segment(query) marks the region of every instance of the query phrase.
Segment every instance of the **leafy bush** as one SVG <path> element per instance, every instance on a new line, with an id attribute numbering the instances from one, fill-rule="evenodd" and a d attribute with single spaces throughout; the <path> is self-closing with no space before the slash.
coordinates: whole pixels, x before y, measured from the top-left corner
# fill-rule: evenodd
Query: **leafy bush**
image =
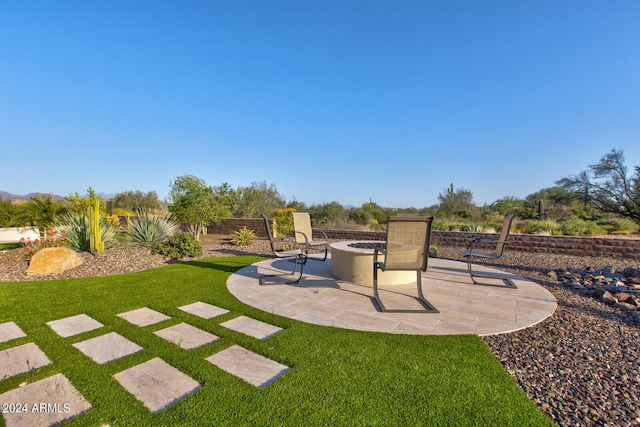
<path id="1" fill-rule="evenodd" d="M 626 234 L 635 233 L 639 231 L 639 226 L 632 220 L 625 218 L 603 218 L 599 220 L 598 219 L 597 224 L 605 230 L 607 234 Z"/>
<path id="2" fill-rule="evenodd" d="M 438 218 L 433 221 L 432 228 L 433 230 L 446 231 L 469 231 L 471 226 L 473 226 L 471 222 L 466 222 L 456 218 Z"/>
<path id="3" fill-rule="evenodd" d="M 154 215 L 147 211 L 140 213 L 129 220 L 127 229 L 122 232 L 122 240 L 128 245 L 136 247 L 144 247 L 153 248 L 160 244 L 165 242 L 170 238 L 178 233 L 180 225 L 169 215 Z"/>
<path id="4" fill-rule="evenodd" d="M 250 245 L 257 236 L 253 230 L 246 227 L 245 225 L 242 229 L 235 232 L 232 241 L 235 245 L 240 246 L 245 246 Z"/>
<path id="5" fill-rule="evenodd" d="M 432 258 L 435 258 L 439 256 L 439 248 L 435 244 L 431 244 L 429 247 L 429 254 L 428 256 Z"/>
<path id="6" fill-rule="evenodd" d="M 91 222 L 88 213 L 68 213 L 61 221 L 56 228 L 65 234 L 66 246 L 77 252 L 91 252 L 91 244 L 90 240 L 91 230 Z M 98 222 L 98 230 L 101 240 L 104 244 L 105 249 L 113 247 L 115 240 L 115 229 L 110 225 L 105 217 L 101 217 Z"/>
<path id="7" fill-rule="evenodd" d="M 114 215 L 127 216 L 135 216 L 135 213 L 129 210 L 121 208 L 115 208 L 111 211 Z"/>
<path id="8" fill-rule="evenodd" d="M 563 235 L 576 236 L 588 236 L 593 235 L 604 234 L 604 229 L 596 223 L 592 221 L 587 221 L 577 218 L 573 218 L 565 221 L 561 224 L 560 230 Z"/>
<path id="9" fill-rule="evenodd" d="M 549 220 L 523 220 L 516 223 L 513 231 L 526 234 L 534 234 L 551 235 L 556 234 L 560 228 L 560 226 L 557 222 Z"/>
<path id="10" fill-rule="evenodd" d="M 153 251 L 153 253 L 163 255 L 175 259 L 181 259 L 187 257 L 198 257 L 203 255 L 203 249 L 201 243 L 193 237 L 192 233 L 185 232 L 172 236 L 166 241 L 168 242 L 157 245 Z"/>
<path id="11" fill-rule="evenodd" d="M 279 238 L 284 238 L 289 237 L 292 233 L 294 229 L 292 212 L 296 212 L 296 209 L 290 208 L 283 209 L 274 209 L 274 235 Z"/>

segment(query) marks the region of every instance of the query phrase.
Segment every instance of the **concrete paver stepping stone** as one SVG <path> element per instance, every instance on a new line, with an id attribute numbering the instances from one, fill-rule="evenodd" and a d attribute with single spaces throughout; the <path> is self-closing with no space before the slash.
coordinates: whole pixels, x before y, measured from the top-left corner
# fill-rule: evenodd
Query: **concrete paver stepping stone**
<path id="1" fill-rule="evenodd" d="M 154 358 L 142 364 L 133 367 L 114 375 L 115 379 L 130 393 L 143 403 L 152 413 L 157 413 L 174 404 L 185 397 L 195 392 L 201 387 L 199 383 L 159 358 Z"/>
<path id="2" fill-rule="evenodd" d="M 78 392 L 63 374 L 57 374 L 0 395 L 0 403 L 12 403 L 22 405 L 19 413 L 15 405 L 12 411 L 5 411 L 2 415 L 7 427 L 53 426 L 78 416 L 92 408 L 91 404 Z"/>
<path id="3" fill-rule="evenodd" d="M 117 316 L 135 325 L 143 327 L 161 322 L 165 320 L 171 319 L 171 317 L 159 312 L 146 307 L 119 314 Z"/>
<path id="4" fill-rule="evenodd" d="M 260 340 L 264 340 L 282 331 L 282 328 L 244 316 L 240 316 L 220 324 L 223 327 L 242 333 Z"/>
<path id="5" fill-rule="evenodd" d="M 73 344 L 73 346 L 80 350 L 84 354 L 89 357 L 97 363 L 102 364 L 130 355 L 142 350 L 143 348 L 120 335 L 114 332 Z"/>
<path id="6" fill-rule="evenodd" d="M 200 302 L 190 304 L 178 308 L 181 310 L 199 317 L 206 319 L 210 319 L 217 316 L 228 313 L 230 311 L 210 304 Z"/>
<path id="7" fill-rule="evenodd" d="M 264 388 L 286 373 L 291 368 L 248 350 L 238 345 L 234 345 L 226 349 L 207 358 L 206 360 L 224 370 L 259 388 Z"/>
<path id="8" fill-rule="evenodd" d="M 188 350 L 200 347 L 219 339 L 219 337 L 215 335 L 185 323 L 181 323 L 155 332 L 153 333 L 183 348 Z"/>
<path id="9" fill-rule="evenodd" d="M 104 325 L 85 314 L 81 314 L 79 315 L 70 317 L 49 322 L 46 324 L 60 336 L 64 338 L 76 335 L 93 330 L 98 329 Z"/>
<path id="10" fill-rule="evenodd" d="M 0 352 L 0 380 L 7 378 L 39 368 L 48 365 L 52 363 L 36 344 L 32 343 L 28 343 L 23 345 L 6 349 Z"/>
<path id="11" fill-rule="evenodd" d="M 15 339 L 25 337 L 26 335 L 21 329 L 15 322 L 8 322 L 0 324 L 0 343 L 9 341 Z"/>

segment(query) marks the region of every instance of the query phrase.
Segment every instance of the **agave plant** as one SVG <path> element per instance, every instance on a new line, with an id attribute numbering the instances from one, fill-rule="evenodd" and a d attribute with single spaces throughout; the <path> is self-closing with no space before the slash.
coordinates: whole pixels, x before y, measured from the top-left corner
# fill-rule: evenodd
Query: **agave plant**
<path id="1" fill-rule="evenodd" d="M 136 217 L 132 217 L 128 224 L 127 229 L 123 231 L 123 241 L 130 246 L 151 248 L 165 242 L 171 237 L 175 235 L 179 232 L 180 226 L 171 215 L 154 215 L 147 211 L 140 211 Z"/>
<path id="2" fill-rule="evenodd" d="M 91 238 L 92 230 L 92 222 L 87 211 L 83 213 L 69 213 L 63 217 L 56 229 L 65 233 L 66 246 L 77 252 L 92 252 Z M 115 230 L 107 221 L 105 217 L 100 217 L 96 226 L 94 223 L 95 232 L 99 233 L 104 249 L 112 247 L 115 241 Z"/>

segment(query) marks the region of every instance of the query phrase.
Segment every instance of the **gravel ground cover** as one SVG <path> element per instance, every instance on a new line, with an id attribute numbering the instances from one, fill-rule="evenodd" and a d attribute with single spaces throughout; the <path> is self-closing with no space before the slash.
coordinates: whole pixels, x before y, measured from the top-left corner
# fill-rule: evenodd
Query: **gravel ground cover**
<path id="1" fill-rule="evenodd" d="M 528 395 L 559 426 L 640 426 L 640 312 L 627 312 L 605 304 L 549 277 L 547 272 L 574 268 L 599 270 L 608 267 L 621 271 L 629 267 L 639 268 L 638 260 L 570 256 L 507 251 L 503 257 L 487 264 L 535 281 L 553 293 L 558 301 L 558 309 L 550 318 L 530 328 L 507 334 L 483 337 L 484 341 Z M 20 250 L 0 252 L 0 282 L 12 282 L 98 276 L 128 273 L 157 267 L 173 262 L 162 256 L 150 254 L 148 250 L 132 249 L 111 249 L 96 258 L 88 254 L 83 254 L 84 264 L 57 276 L 31 277 L 26 275 L 27 264 Z M 235 247 L 227 236 L 206 235 L 202 239 L 205 257 L 240 255 L 270 255 L 268 240 L 257 240 L 248 247 Z M 440 257 L 460 260 L 463 248 L 440 247 Z"/>

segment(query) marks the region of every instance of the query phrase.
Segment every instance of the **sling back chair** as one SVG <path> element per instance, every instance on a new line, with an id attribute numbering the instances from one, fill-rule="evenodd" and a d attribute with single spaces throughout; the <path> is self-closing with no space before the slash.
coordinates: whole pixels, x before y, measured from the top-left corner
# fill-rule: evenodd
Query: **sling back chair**
<path id="1" fill-rule="evenodd" d="M 462 254 L 467 261 L 469 273 L 474 284 L 492 286 L 501 286 L 490 283 L 477 281 L 476 278 L 483 279 L 496 279 L 496 277 L 485 275 L 479 275 L 474 273 L 472 269 L 472 258 L 498 259 L 502 256 L 509 236 L 511 227 L 515 217 L 514 213 L 506 216 L 503 225 L 499 238 L 476 238 L 470 241 L 466 249 Z M 505 287 L 514 288 L 518 288 L 510 278 L 497 278 L 504 282 Z M 491 252 L 478 251 L 477 246 L 485 246 L 490 245 L 494 250 Z"/>
<path id="2" fill-rule="evenodd" d="M 396 216 L 388 218 L 386 236 L 386 243 L 385 248 L 378 248 L 374 249 L 373 266 L 373 282 L 374 298 L 383 312 L 427 313 L 435 313 L 439 311 L 423 296 L 421 277 L 421 273 L 427 270 L 431 230 L 433 217 L 411 216 Z M 378 270 L 385 271 L 416 271 L 417 292 L 418 296 L 416 299 L 425 309 L 389 309 L 383 304 L 378 291 Z M 380 255 L 384 255 L 384 261 L 379 261 Z"/>
<path id="3" fill-rule="evenodd" d="M 310 216 L 308 212 L 292 212 L 295 233 L 294 237 L 297 243 L 304 246 L 304 250 L 308 257 L 309 254 L 309 249 L 320 249 L 324 248 L 324 258 L 320 261 L 325 261 L 327 258 L 329 244 L 327 236 L 325 232 L 321 230 L 316 230 L 323 234 L 324 240 L 313 240 L 313 229 L 312 231 Z M 321 260 L 320 259 L 307 257 L 311 259 Z"/>
<path id="4" fill-rule="evenodd" d="M 275 258 L 291 259 L 294 263 L 294 269 L 287 275 L 295 275 L 298 265 L 300 265 L 300 273 L 296 280 L 283 282 L 287 284 L 298 283 L 302 277 L 304 264 L 306 263 L 307 257 L 306 253 L 301 249 L 293 239 L 275 239 L 271 231 L 269 221 L 263 213 L 262 218 L 263 216 L 266 231 L 274 257 Z M 260 285 L 264 284 L 266 278 L 271 277 L 284 277 L 281 275 L 263 275 L 260 279 Z M 279 249 L 280 245 L 289 247 L 284 249 Z"/>

